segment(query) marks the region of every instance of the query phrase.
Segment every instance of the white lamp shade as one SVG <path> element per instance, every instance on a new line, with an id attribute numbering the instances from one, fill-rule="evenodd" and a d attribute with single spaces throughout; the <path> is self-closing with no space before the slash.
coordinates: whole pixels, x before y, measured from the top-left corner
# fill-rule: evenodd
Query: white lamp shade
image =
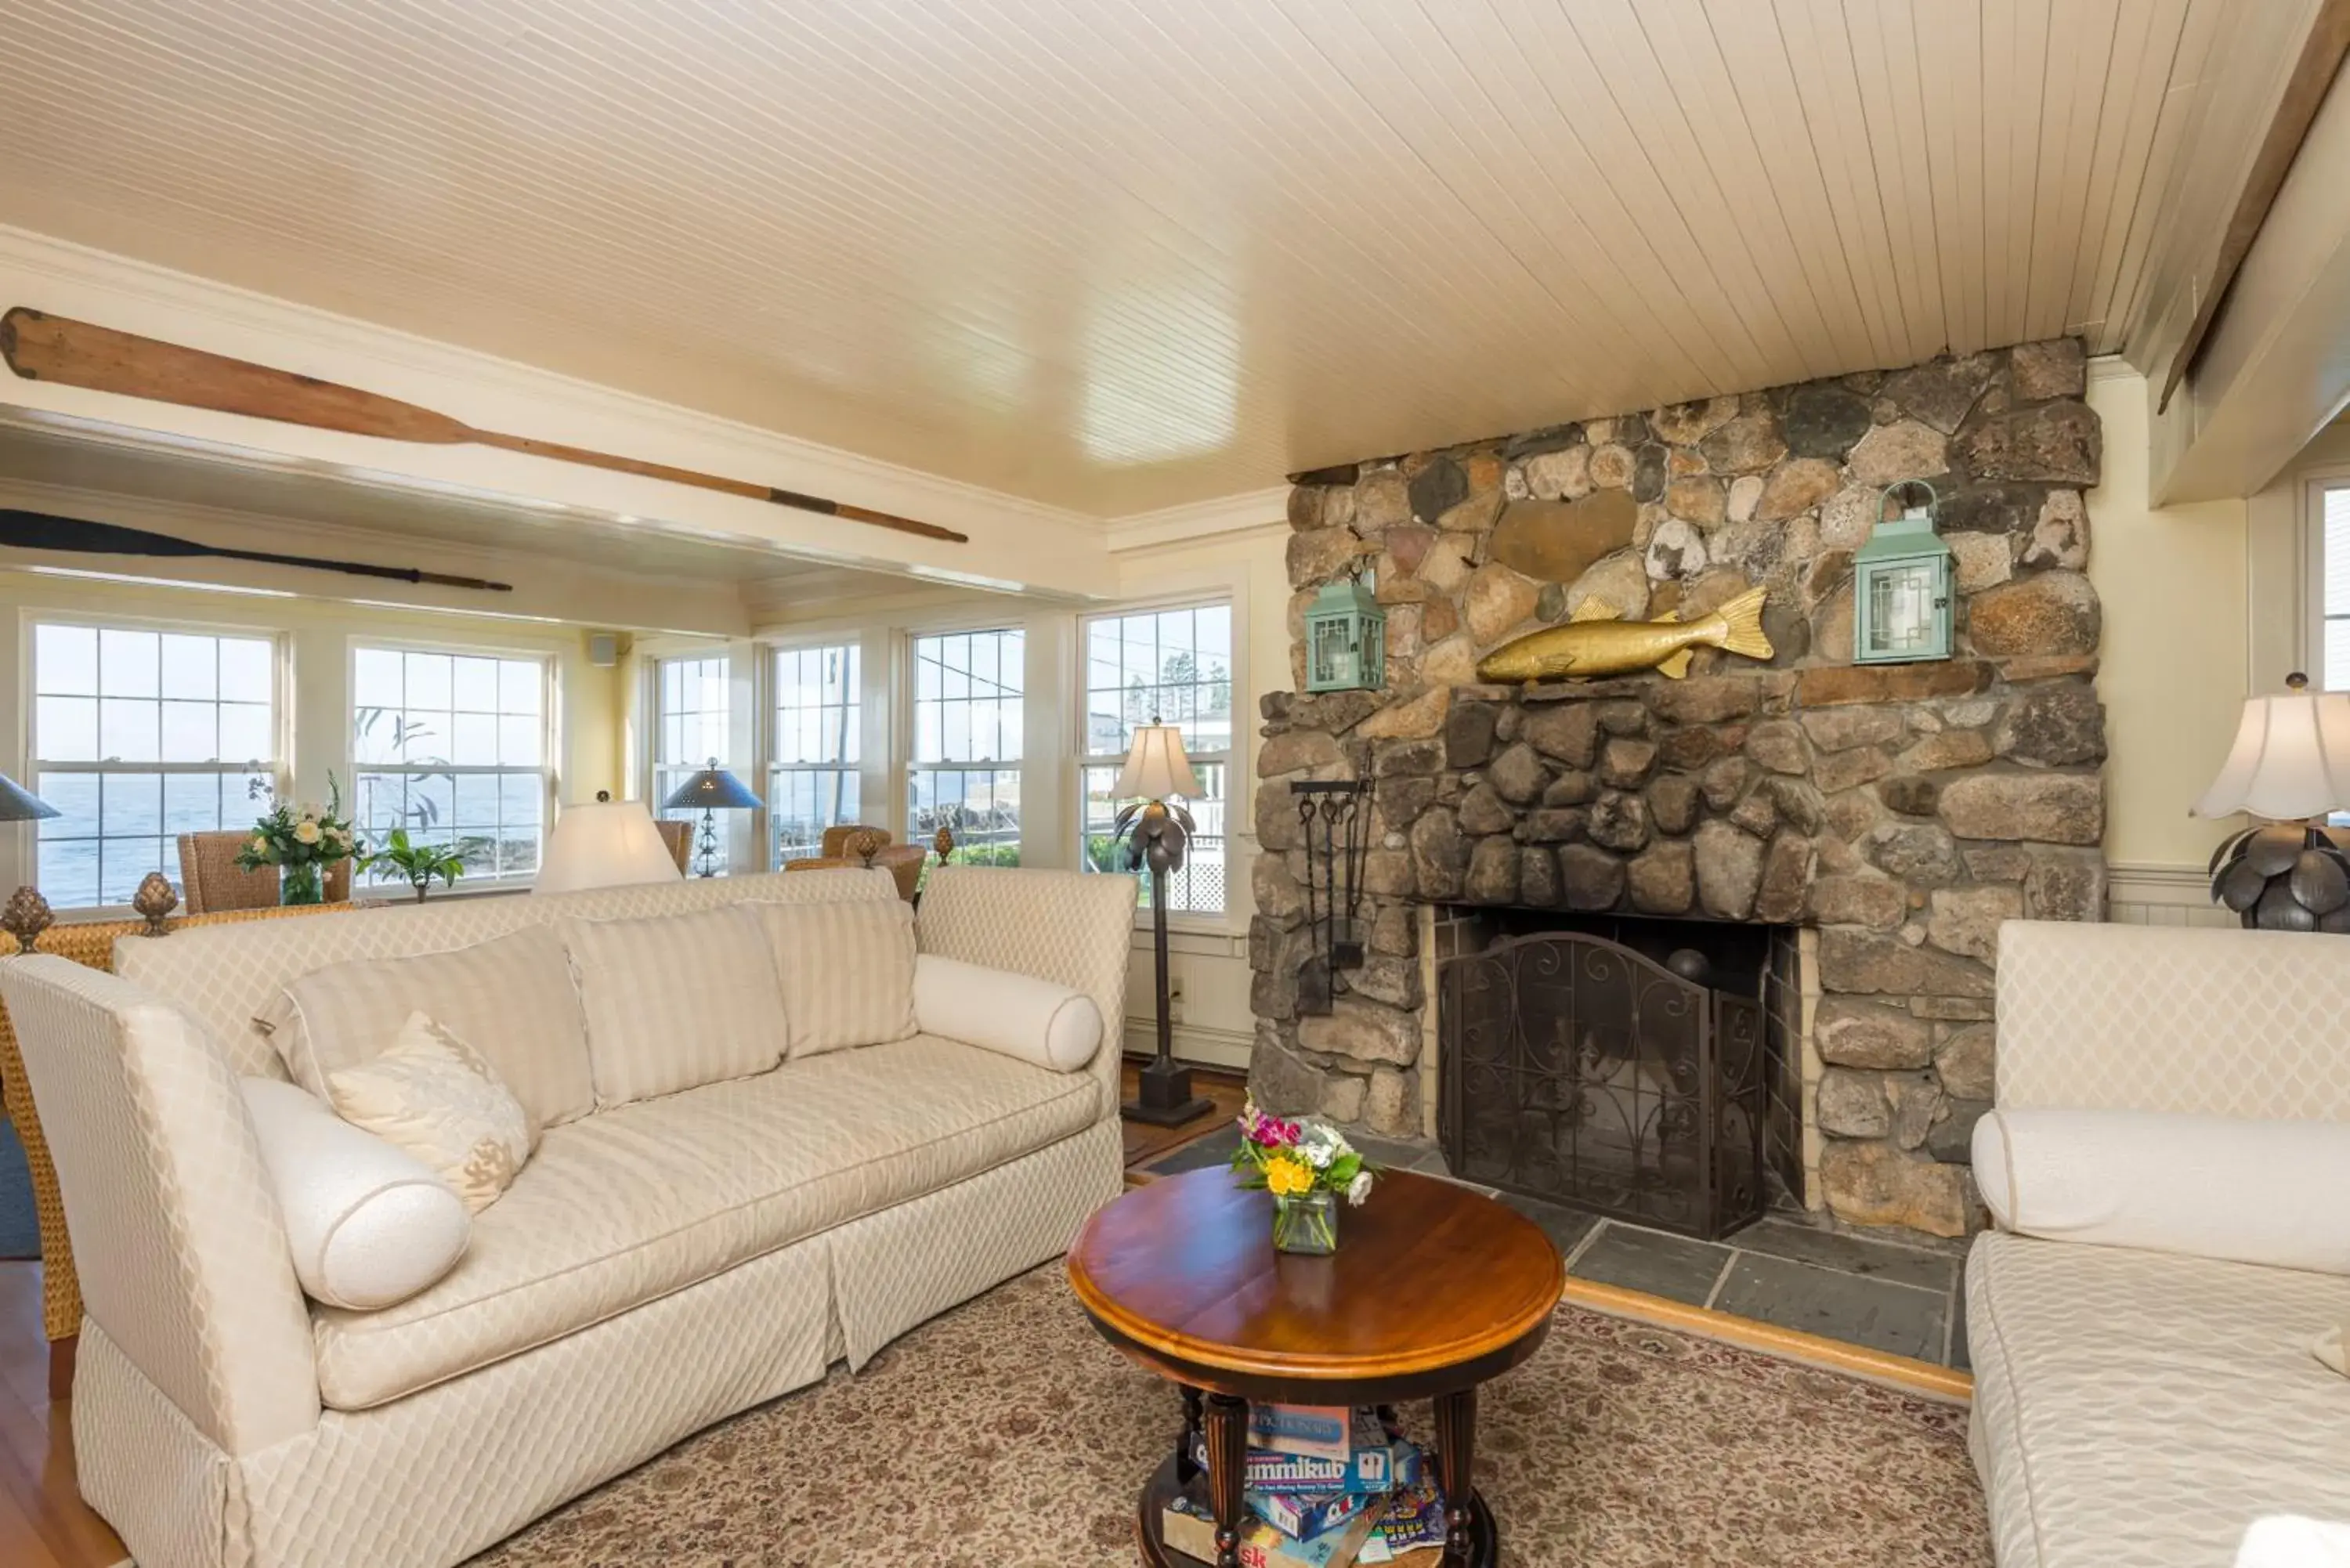
<path id="1" fill-rule="evenodd" d="M 2245 702 L 2236 739 L 2216 779 L 2192 809 L 2199 816 L 2220 817 L 2241 812 L 2276 821 L 2301 820 L 2350 808 L 2350 694 L 2298 692 L 2253 698 Z"/>
<path id="2" fill-rule="evenodd" d="M 562 807 L 547 840 L 533 892 L 559 893 L 614 886 L 679 881 L 683 877 L 643 801 L 578 803 Z"/>
<path id="3" fill-rule="evenodd" d="M 1196 798 L 1202 793 L 1186 755 L 1177 726 L 1154 724 L 1136 728 L 1128 756 L 1112 791 L 1117 799 L 1148 798 L 1159 801 L 1173 796 Z"/>

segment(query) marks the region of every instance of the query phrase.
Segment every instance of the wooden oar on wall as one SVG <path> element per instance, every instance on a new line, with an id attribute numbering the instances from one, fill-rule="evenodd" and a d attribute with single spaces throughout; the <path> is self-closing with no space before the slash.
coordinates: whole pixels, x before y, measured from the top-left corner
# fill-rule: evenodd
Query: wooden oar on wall
<path id="1" fill-rule="evenodd" d="M 479 444 L 742 496 L 932 539 L 966 544 L 968 535 L 928 523 L 823 498 L 617 455 L 478 429 L 419 405 L 282 370 L 16 306 L 0 317 L 0 355 L 19 377 L 186 406 L 390 440 L 437 444 Z"/>
<path id="2" fill-rule="evenodd" d="M 512 592 L 511 584 L 474 577 L 352 561 L 209 545 L 154 532 L 25 510 L 0 509 L 0 546 L 36 550 L 130 556 L 226 558 L 342 573 L 391 580 L 493 592 Z"/>

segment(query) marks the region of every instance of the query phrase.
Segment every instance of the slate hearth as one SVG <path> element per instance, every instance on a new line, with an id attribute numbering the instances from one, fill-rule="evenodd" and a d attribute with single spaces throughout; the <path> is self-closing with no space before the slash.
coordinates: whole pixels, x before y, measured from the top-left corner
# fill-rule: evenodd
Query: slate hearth
<path id="1" fill-rule="evenodd" d="M 1429 910 L 1457 904 L 1762 923 L 1800 931 L 1805 1071 L 1775 1087 L 1773 1165 L 1842 1220 L 1957 1236 L 1980 1220 L 1966 1160 L 1968 1133 L 1991 1097 L 1995 930 L 2004 918 L 2100 919 L 2104 909 L 2103 715 L 2093 685 L 2101 631 L 2082 490 L 2097 482 L 2100 434 L 2084 392 L 2080 345 L 2061 341 L 1624 415 L 1315 472 L 1291 492 L 1293 628 L 1321 583 L 1368 567 L 1388 615 L 1386 691 L 1265 696 L 1257 760 L 1253 1088 L 1274 1109 L 1316 1112 L 1378 1135 L 1426 1137 L 1434 1132 L 1437 1059 Z M 1758 585 L 1776 656 L 1762 664 L 1701 649 L 1682 681 L 1654 675 L 1517 688 L 1479 684 L 1474 665 L 1486 650 L 1566 618 L 1595 597 L 1628 618 L 1697 618 Z M 1852 663 L 1851 565 L 1889 482 L 1927 477 L 1942 496 L 1939 530 L 1956 556 L 1955 658 L 1892 667 Z M 1303 921 L 1305 865 L 1291 782 L 1337 777 L 1373 781 L 1360 913 L 1368 955 L 1329 1014 L 1300 1016 L 1295 976 L 1311 944 Z"/>

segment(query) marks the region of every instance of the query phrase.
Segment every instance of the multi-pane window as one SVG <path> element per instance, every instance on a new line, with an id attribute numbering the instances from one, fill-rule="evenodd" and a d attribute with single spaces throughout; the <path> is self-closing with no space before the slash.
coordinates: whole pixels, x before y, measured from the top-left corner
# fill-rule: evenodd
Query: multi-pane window
<path id="1" fill-rule="evenodd" d="M 1182 869 L 1169 880 L 1169 908 L 1172 911 L 1214 913 L 1225 909 L 1227 773 L 1232 736 L 1232 621 L 1229 603 L 1213 603 L 1094 618 L 1085 623 L 1086 660 L 1083 755 L 1084 864 L 1094 870 L 1122 868 L 1121 846 L 1110 836 L 1118 806 L 1113 791 L 1137 726 L 1158 722 L 1177 726 L 1202 794 L 1184 803 L 1196 824 Z"/>
<path id="2" fill-rule="evenodd" d="M 720 656 L 662 659 L 656 666 L 658 728 L 652 802 L 659 816 L 699 823 L 703 812 L 690 808 L 669 809 L 660 805 L 679 786 L 715 759 L 723 766 L 730 754 L 731 675 L 729 659 Z M 722 874 L 728 869 L 728 841 L 723 828 L 719 833 L 715 869 Z"/>
<path id="3" fill-rule="evenodd" d="M 775 701 L 774 754 L 768 799 L 776 843 L 776 863 L 817 856 L 824 828 L 859 821 L 860 658 L 858 646 L 851 644 L 777 650 L 775 656 Z"/>
<path id="4" fill-rule="evenodd" d="M 38 824 L 38 885 L 48 900 L 60 908 L 126 904 L 147 872 L 161 870 L 177 881 L 176 835 L 246 827 L 270 808 L 276 774 L 276 643 L 270 639 L 42 622 L 34 628 L 32 790 L 62 814 Z"/>
<path id="5" fill-rule="evenodd" d="M 976 864 L 1017 865 L 1020 854 L 1020 784 L 1024 685 L 1024 633 L 1016 628 L 916 637 L 911 640 L 914 689 L 909 826 L 913 842 L 926 842 L 941 825 L 952 829 L 959 860 Z"/>
<path id="6" fill-rule="evenodd" d="M 2318 607 L 2317 686 L 2327 691 L 2350 691 L 2350 481 L 2314 484 L 2310 494 L 2318 531 L 2320 599 Z"/>
<path id="7" fill-rule="evenodd" d="M 354 652 L 353 817 L 364 839 L 376 844 L 394 827 L 404 827 L 416 842 L 455 845 L 474 877 L 528 877 L 537 869 L 548 794 L 547 664 L 543 659 L 363 646 Z"/>

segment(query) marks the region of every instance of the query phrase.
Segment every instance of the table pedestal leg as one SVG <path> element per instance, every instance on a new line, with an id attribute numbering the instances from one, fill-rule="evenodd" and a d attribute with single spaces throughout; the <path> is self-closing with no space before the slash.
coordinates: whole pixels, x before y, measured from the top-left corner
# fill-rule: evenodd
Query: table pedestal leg
<path id="1" fill-rule="evenodd" d="M 1447 1536 L 1443 1558 L 1444 1568 L 1463 1568 L 1470 1562 L 1471 1500 L 1473 1482 L 1474 1437 L 1477 1391 L 1473 1387 L 1439 1397 L 1434 1403 L 1440 1479 L 1445 1495 Z"/>
<path id="2" fill-rule="evenodd" d="M 1176 1455 L 1175 1473 L 1178 1485 L 1188 1485 L 1200 1474 L 1200 1468 L 1194 1455 L 1203 1431 L 1203 1397 L 1201 1389 L 1186 1385 L 1180 1386 L 1184 1415 L 1183 1426 L 1179 1435 Z"/>
<path id="3" fill-rule="evenodd" d="M 1211 1503 L 1216 1525 L 1217 1568 L 1239 1568 L 1239 1542 L 1248 1406 L 1246 1400 L 1215 1392 L 1205 1398 L 1205 1437 L 1209 1466 Z"/>

